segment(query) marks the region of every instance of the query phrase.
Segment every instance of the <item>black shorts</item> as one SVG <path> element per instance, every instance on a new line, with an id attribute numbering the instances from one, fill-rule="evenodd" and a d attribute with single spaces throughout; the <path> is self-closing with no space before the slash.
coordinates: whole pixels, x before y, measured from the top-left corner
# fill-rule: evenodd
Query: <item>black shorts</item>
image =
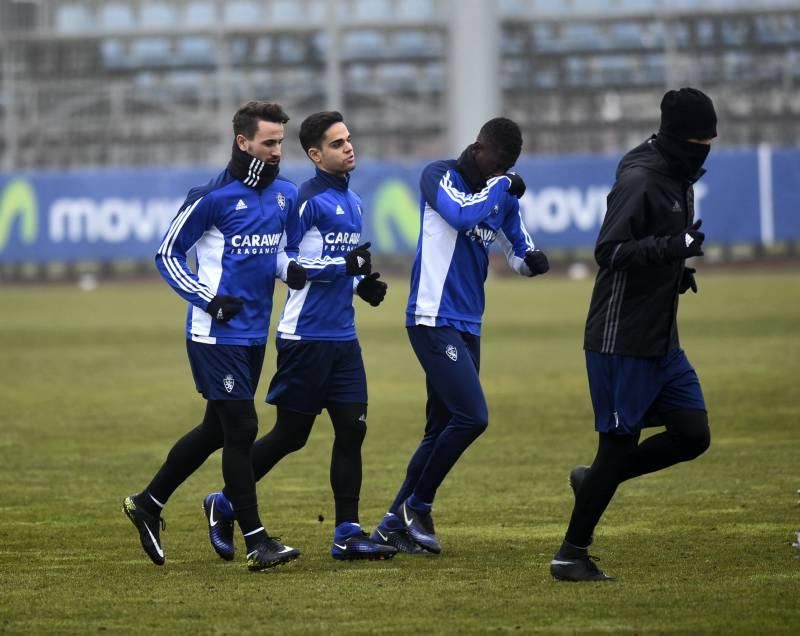
<path id="1" fill-rule="evenodd" d="M 277 370 L 270 384 L 266 401 L 300 413 L 318 414 L 331 403 L 367 403 L 366 375 L 358 340 L 340 341 L 307 341 L 276 338 L 276 346 L 278 351 Z"/>

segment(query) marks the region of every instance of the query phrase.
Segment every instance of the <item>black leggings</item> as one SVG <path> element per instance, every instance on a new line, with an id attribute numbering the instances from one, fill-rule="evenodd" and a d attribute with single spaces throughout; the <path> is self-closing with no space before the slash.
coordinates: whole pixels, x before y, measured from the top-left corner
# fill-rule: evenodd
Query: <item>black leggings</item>
<path id="1" fill-rule="evenodd" d="M 256 509 L 255 481 L 252 467 L 251 452 L 258 428 L 257 415 L 252 401 L 218 401 L 207 401 L 206 411 L 202 422 L 176 442 L 170 451 L 165 462 L 148 487 L 150 494 L 164 504 L 178 486 L 201 466 L 211 453 L 222 447 L 222 469 L 226 493 L 234 507 L 243 530 L 253 524 L 254 520 L 247 521 Z"/>
<path id="2" fill-rule="evenodd" d="M 330 481 L 335 501 L 337 525 L 346 521 L 358 523 L 358 504 L 362 479 L 361 447 L 366 434 L 366 404 L 343 404 L 329 404 L 327 408 L 333 425 L 335 436 L 332 452 L 330 470 Z M 253 467 L 256 482 L 268 473 L 283 457 L 304 447 L 310 434 L 316 415 L 297 412 L 277 406 L 277 422 L 270 432 L 253 445 Z"/>
<path id="3" fill-rule="evenodd" d="M 565 539 L 573 545 L 583 547 L 591 543 L 594 530 L 620 483 L 635 477 L 660 470 L 681 462 L 692 460 L 707 450 L 710 444 L 710 431 L 706 412 L 699 410 L 678 410 L 666 414 L 662 419 L 666 430 L 650 437 L 639 445 L 639 435 L 619 435 L 600 433 L 597 454 L 575 498 L 575 504 Z"/>

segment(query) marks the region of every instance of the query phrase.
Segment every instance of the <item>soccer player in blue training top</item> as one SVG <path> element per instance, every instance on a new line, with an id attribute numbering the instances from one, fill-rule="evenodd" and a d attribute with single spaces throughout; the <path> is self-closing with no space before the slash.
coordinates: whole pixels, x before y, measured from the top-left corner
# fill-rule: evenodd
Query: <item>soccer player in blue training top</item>
<path id="1" fill-rule="evenodd" d="M 290 212 L 286 225 L 287 254 L 298 261 L 308 273 L 308 282 L 302 290 L 290 292 L 277 331 L 277 371 L 270 384 L 267 402 L 277 405 L 277 420 L 273 430 L 254 444 L 252 465 L 257 481 L 269 472 L 283 457 L 304 447 L 318 413 L 327 408 L 335 433 L 329 476 L 335 502 L 336 524 L 331 552 L 335 559 L 389 559 L 397 552 L 393 547 L 373 543 L 359 525 L 358 505 L 362 478 L 361 448 L 366 432 L 367 395 L 366 376 L 354 322 L 353 293 L 375 307 L 383 301 L 388 287 L 372 269 L 368 243 L 359 246 L 362 226 L 362 201 L 349 187 L 349 174 L 355 167 L 355 154 L 348 129 L 339 112 L 318 112 L 302 121 L 299 136 L 303 148 L 316 167 L 316 175 L 300 186 L 298 207 Z M 209 518 L 212 545 L 224 559 L 234 551 L 231 515 L 214 526 Z M 208 494 L 206 504 L 217 502 L 227 509 L 226 492 Z"/>
<path id="2" fill-rule="evenodd" d="M 711 99 L 697 89 L 686 88 L 666 92 L 661 103 L 661 124 L 659 133 L 626 154 L 618 166 L 615 183 L 607 198 L 607 211 L 596 243 L 595 256 L 599 265 L 586 324 L 584 345 L 590 392 L 599 440 L 592 467 L 580 466 L 571 471 L 569 480 L 576 498 L 566 536 L 550 567 L 553 578 L 571 581 L 602 581 L 612 579 L 597 567 L 588 552 L 596 526 L 620 483 L 626 480 L 696 458 L 710 446 L 710 433 L 705 403 L 697 375 L 679 344 L 677 326 L 678 297 L 689 289 L 697 291 L 693 268 L 685 268 L 685 259 L 701 255 L 704 236 L 694 218 L 693 183 L 705 173 L 702 167 L 716 133 L 717 118 Z M 642 427 L 665 426 L 665 430 L 639 443 Z"/>
<path id="3" fill-rule="evenodd" d="M 157 269 L 174 290 L 190 303 L 186 325 L 187 351 L 197 389 L 207 401 L 203 421 L 175 443 L 159 471 L 143 491 L 124 499 L 123 510 L 139 532 L 142 547 L 154 563 L 163 566 L 165 559 L 160 537 L 161 511 L 171 494 L 217 449 L 222 448 L 222 469 L 232 513 L 236 516 L 247 547 L 247 565 L 250 570 L 265 569 L 297 557 L 300 553 L 270 537 L 260 521 L 250 452 L 257 433 L 257 418 L 253 398 L 261 371 L 276 275 L 282 277 L 291 288 L 301 289 L 307 280 L 303 268 L 287 259 L 280 244 L 287 215 L 297 204 L 297 186 L 278 176 L 285 123 L 289 118 L 278 104 L 251 101 L 238 110 L 233 119 L 234 140 L 231 159 L 225 171 L 207 185 L 192 189 L 166 234 L 156 256 Z M 187 265 L 187 252 L 196 250 L 196 274 Z"/>
<path id="4" fill-rule="evenodd" d="M 481 322 L 484 309 L 484 283 L 488 270 L 490 245 L 500 237 L 510 266 L 523 276 L 533 276 L 549 270 L 546 254 L 536 249 L 521 220 L 518 198 L 525 192 L 523 178 L 509 172 L 521 152 L 522 138 L 518 125 L 507 118 L 495 118 L 483 124 L 476 141 L 465 149 L 458 160 L 435 161 L 424 169 L 420 182 L 421 227 L 412 273 L 406 320 L 408 336 L 426 376 L 427 396 L 426 412 L 427 420 L 423 439 L 408 465 L 406 478 L 388 512 L 372 535 L 372 539 L 410 553 L 441 552 L 440 542 L 435 533 L 431 512 L 436 491 L 460 456 L 488 425 L 488 409 L 479 379 L 479 349 Z"/>

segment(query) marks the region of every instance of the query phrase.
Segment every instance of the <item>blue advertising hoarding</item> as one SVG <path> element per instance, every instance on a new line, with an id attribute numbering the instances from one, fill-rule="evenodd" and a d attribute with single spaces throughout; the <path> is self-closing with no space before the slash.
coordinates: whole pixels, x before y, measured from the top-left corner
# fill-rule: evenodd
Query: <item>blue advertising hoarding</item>
<path id="1" fill-rule="evenodd" d="M 160 168 L 0 174 L 0 263 L 150 260 L 189 188 L 212 179 L 215 169 L 164 169 Z M 708 174 L 695 186 L 697 214 L 702 216 L 709 243 L 763 243 L 800 240 L 800 149 L 714 150 L 707 163 Z M 544 247 L 585 248 L 593 245 L 605 212 L 605 198 L 611 186 L 619 156 L 566 156 L 562 157 L 523 157 L 515 167 L 529 186 L 521 202 L 522 218 L 538 246 Z M 363 160 L 353 175 L 351 184 L 365 202 L 363 239 L 372 241 L 375 253 L 414 253 L 420 220 L 417 182 L 424 163 L 404 164 Z M 282 175 L 299 183 L 311 175 L 310 163 L 296 162 L 282 165 Z"/>

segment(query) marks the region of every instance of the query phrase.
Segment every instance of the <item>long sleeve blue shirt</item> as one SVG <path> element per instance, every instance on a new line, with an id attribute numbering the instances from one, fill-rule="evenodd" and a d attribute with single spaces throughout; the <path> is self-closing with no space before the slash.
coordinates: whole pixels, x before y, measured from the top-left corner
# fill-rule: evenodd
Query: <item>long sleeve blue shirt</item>
<path id="1" fill-rule="evenodd" d="M 292 182 L 280 177 L 261 190 L 254 189 L 233 178 L 226 170 L 208 184 L 191 190 L 179 212 L 173 220 L 156 254 L 156 265 L 162 276 L 179 295 L 189 302 L 186 329 L 187 339 L 213 344 L 257 345 L 266 342 L 276 275 L 284 279 L 288 260 L 283 250 L 285 218 L 297 204 L 297 188 Z M 215 295 L 237 296 L 245 300 L 241 312 L 225 323 L 214 320 L 205 310 Z M 192 251 L 196 256 L 196 271 L 188 265 Z"/>
<path id="2" fill-rule="evenodd" d="M 525 252 L 534 249 L 534 244 L 522 221 L 518 200 L 507 192 L 511 179 L 505 175 L 491 178 L 480 192 L 472 192 L 463 176 L 457 169 L 455 159 L 430 163 L 423 171 L 420 181 L 420 203 L 421 227 L 411 277 L 411 288 L 406 313 L 406 326 L 422 325 L 433 327 L 449 326 L 479 336 L 485 304 L 484 285 L 488 271 L 489 249 L 497 238 L 502 242 L 510 266 L 521 275 L 530 276 L 530 271 L 524 263 Z"/>
<path id="3" fill-rule="evenodd" d="M 286 223 L 286 254 L 307 269 L 308 280 L 303 290 L 290 290 L 277 330 L 279 338 L 313 340 L 352 340 L 356 338 L 353 302 L 353 294 L 359 278 L 347 274 L 344 256 L 360 243 L 363 211 L 361 198 L 349 188 L 349 177 L 339 177 L 318 169 L 315 176 L 302 184 L 299 189 L 298 205 L 289 212 Z"/>

